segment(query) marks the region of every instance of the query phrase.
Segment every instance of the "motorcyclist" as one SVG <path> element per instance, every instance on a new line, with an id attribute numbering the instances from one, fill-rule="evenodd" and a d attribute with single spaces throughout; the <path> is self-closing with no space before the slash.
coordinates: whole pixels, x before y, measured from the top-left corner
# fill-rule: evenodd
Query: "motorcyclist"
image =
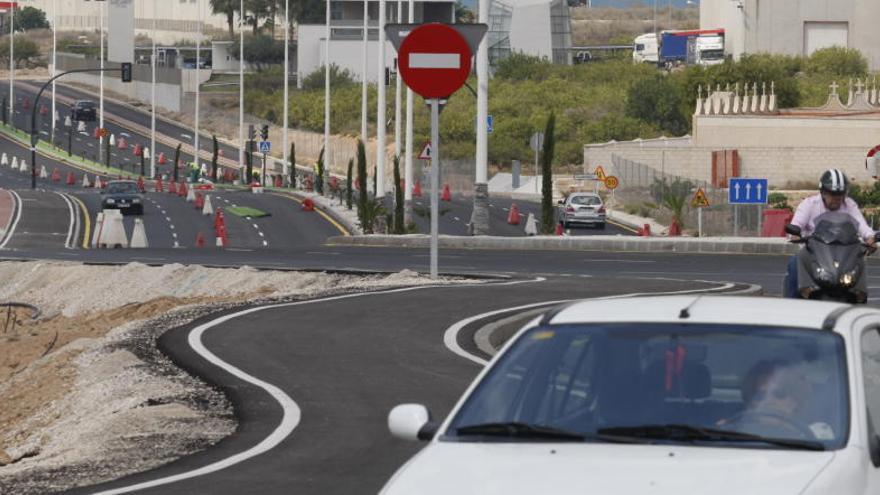
<path id="1" fill-rule="evenodd" d="M 829 169 L 822 174 L 819 183 L 819 194 L 806 198 L 798 207 L 791 223 L 801 228 L 801 238 L 809 235 L 816 229 L 816 219 L 821 215 L 830 211 L 839 211 L 850 216 L 856 227 L 859 235 L 872 253 L 876 250 L 874 232 L 867 223 L 856 202 L 848 197 L 849 181 L 840 169 Z M 808 254 L 804 248 L 789 260 L 788 269 L 788 283 L 787 292 L 790 297 L 808 297 L 811 290 L 809 273 Z M 854 289 L 858 302 L 865 302 L 867 298 L 867 278 L 862 270 Z M 794 241 L 800 241 L 800 236 L 792 236 Z"/>

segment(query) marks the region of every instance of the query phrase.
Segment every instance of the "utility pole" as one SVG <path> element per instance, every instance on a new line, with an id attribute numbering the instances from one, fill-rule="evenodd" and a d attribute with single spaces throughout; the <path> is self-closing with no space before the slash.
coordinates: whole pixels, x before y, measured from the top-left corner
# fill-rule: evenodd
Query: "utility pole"
<path id="1" fill-rule="evenodd" d="M 330 111 L 331 107 L 330 102 L 330 47 L 331 29 L 330 25 L 331 17 L 331 0 L 326 0 L 326 15 L 325 38 L 325 94 L 324 149 L 324 168 L 327 169 L 330 162 Z"/>
<path id="2" fill-rule="evenodd" d="M 367 133 L 368 93 L 368 86 L 367 82 L 368 68 L 368 0 L 364 0 L 363 5 L 363 35 L 362 58 L 362 90 L 361 113 L 361 139 L 366 147 L 368 138 Z"/>
<path id="3" fill-rule="evenodd" d="M 102 1 L 100 9 L 99 21 L 100 27 L 100 70 L 101 68 L 99 87 L 99 126 L 102 130 L 104 127 L 104 70 L 105 66 L 104 39 L 104 16 L 106 13 L 106 1 Z M 105 138 L 101 137 L 99 140 L 99 153 L 103 154 L 104 150 L 103 143 Z M 103 156 L 101 158 L 103 162 Z"/>
<path id="4" fill-rule="evenodd" d="M 395 105 L 395 157 L 399 158 L 401 154 L 401 101 L 402 93 L 401 78 L 399 74 L 398 60 L 395 56 L 395 78 L 396 82 Z M 403 0 L 398 0 L 398 5 L 396 23 L 402 23 L 403 7 Z"/>
<path id="5" fill-rule="evenodd" d="M 404 215 L 405 219 L 405 224 L 412 222 L 412 189 L 414 184 L 413 179 L 413 105 L 414 95 L 411 89 L 407 86 L 406 113 L 406 131 L 405 146 L 404 175 L 405 189 L 404 193 L 405 203 Z M 408 21 L 411 25 L 415 22 L 414 9 L 414 0 L 409 0 L 408 7 Z"/>
<path id="6" fill-rule="evenodd" d="M 194 121 L 195 132 L 194 137 L 194 160 L 197 167 L 201 168 L 200 161 L 200 67 L 201 59 L 200 55 L 202 31 L 202 0 L 196 0 L 197 8 L 198 12 L 197 17 L 197 22 L 198 26 L 196 40 L 196 56 L 195 77 L 196 81 L 195 98 Z"/>
<path id="7" fill-rule="evenodd" d="M 52 70 L 50 75 L 53 77 L 57 74 L 57 0 L 53 0 L 52 7 L 52 31 L 53 37 L 52 60 Z M 52 123 L 50 135 L 50 140 L 54 146 L 55 140 L 54 140 L 56 121 L 56 86 L 53 81 L 52 88 L 52 100 L 51 109 Z"/>
<path id="8" fill-rule="evenodd" d="M 284 26 L 285 30 L 284 39 L 284 75 L 283 82 L 284 86 L 283 95 L 283 115 L 282 168 L 282 186 L 284 181 L 288 181 L 291 174 L 291 166 L 289 163 L 289 39 L 290 29 L 289 0 L 285 0 L 285 19 Z"/>
<path id="9" fill-rule="evenodd" d="M 156 29 L 156 18 L 158 14 L 156 7 L 157 2 L 153 1 L 153 12 L 152 31 L 151 36 L 152 40 L 151 59 L 151 143 L 150 148 L 152 152 L 150 155 L 150 176 L 155 179 L 156 175 L 154 152 L 156 148 L 156 86 L 157 54 Z"/>
<path id="10" fill-rule="evenodd" d="M 379 9 L 378 56 L 377 87 L 378 91 L 377 116 L 377 142 L 376 179 L 376 194 L 377 198 L 381 198 L 385 196 L 385 156 L 386 134 L 386 97 L 385 74 L 385 44 L 386 0 L 379 0 Z"/>
<path id="11" fill-rule="evenodd" d="M 483 37 L 478 47 L 476 64 L 477 70 L 477 120 L 476 143 L 476 173 L 474 189 L 474 202 L 471 223 L 473 235 L 489 235 L 488 188 L 488 131 L 487 127 L 488 113 L 488 38 Z M 479 0 L 479 23 L 489 24 L 489 0 Z"/>
<path id="12" fill-rule="evenodd" d="M 244 114 L 243 110 L 244 100 L 244 0 L 240 0 L 240 20 L 239 27 L 240 31 L 239 70 L 239 142 L 240 146 L 239 151 L 239 166 L 242 167 L 244 163 L 245 146 L 244 133 Z M 246 177 L 244 183 L 249 185 L 251 177 Z"/>
<path id="13" fill-rule="evenodd" d="M 13 127 L 15 127 L 14 120 L 14 107 L 15 103 L 14 96 L 14 74 L 15 70 L 14 55 L 14 20 L 15 6 L 11 5 L 9 10 L 10 26 L 10 43 L 9 62 L 10 66 L 9 71 L 9 121 Z"/>

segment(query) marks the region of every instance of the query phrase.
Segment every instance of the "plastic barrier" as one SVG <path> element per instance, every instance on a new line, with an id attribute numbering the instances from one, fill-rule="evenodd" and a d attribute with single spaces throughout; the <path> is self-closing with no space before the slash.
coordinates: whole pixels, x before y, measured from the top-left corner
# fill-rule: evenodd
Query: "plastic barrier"
<path id="1" fill-rule="evenodd" d="M 787 209 L 769 209 L 763 211 L 762 226 L 761 237 L 785 237 L 784 226 L 789 223 L 790 223 L 793 218 L 793 213 Z"/>

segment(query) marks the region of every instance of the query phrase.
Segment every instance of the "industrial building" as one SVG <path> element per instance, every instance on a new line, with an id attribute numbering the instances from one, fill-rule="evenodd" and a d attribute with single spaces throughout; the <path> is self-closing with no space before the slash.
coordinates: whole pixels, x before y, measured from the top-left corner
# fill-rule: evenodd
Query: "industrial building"
<path id="1" fill-rule="evenodd" d="M 880 17 L 880 2 L 868 0 L 700 0 L 700 24 L 703 29 L 724 28 L 726 33 L 725 52 L 737 58 L 743 54 L 769 53 L 799 56 L 807 56 L 819 49 L 832 46 L 839 46 L 857 49 L 867 58 L 871 70 L 880 70 L 880 30 L 875 29 Z"/>

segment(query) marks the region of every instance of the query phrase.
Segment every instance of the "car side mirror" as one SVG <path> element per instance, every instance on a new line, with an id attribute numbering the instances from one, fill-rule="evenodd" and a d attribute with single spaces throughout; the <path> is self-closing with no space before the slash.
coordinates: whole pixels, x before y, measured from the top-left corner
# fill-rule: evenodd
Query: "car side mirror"
<path id="1" fill-rule="evenodd" d="M 431 421 L 431 415 L 427 408 L 421 404 L 401 404 L 393 408 L 388 415 L 388 428 L 392 435 L 398 438 L 411 441 L 432 439 L 437 430 L 437 424 Z"/>
<path id="2" fill-rule="evenodd" d="M 801 236 L 802 231 L 801 227 L 798 226 L 793 224 L 786 224 L 784 228 L 785 233 L 791 235 L 797 236 Z"/>
<path id="3" fill-rule="evenodd" d="M 563 200 L 559 200 L 558 203 L 560 205 L 564 205 L 565 201 Z"/>
<path id="4" fill-rule="evenodd" d="M 872 432 L 871 431 L 869 441 L 869 452 L 872 463 L 875 467 L 880 467 L 880 435 Z"/>

